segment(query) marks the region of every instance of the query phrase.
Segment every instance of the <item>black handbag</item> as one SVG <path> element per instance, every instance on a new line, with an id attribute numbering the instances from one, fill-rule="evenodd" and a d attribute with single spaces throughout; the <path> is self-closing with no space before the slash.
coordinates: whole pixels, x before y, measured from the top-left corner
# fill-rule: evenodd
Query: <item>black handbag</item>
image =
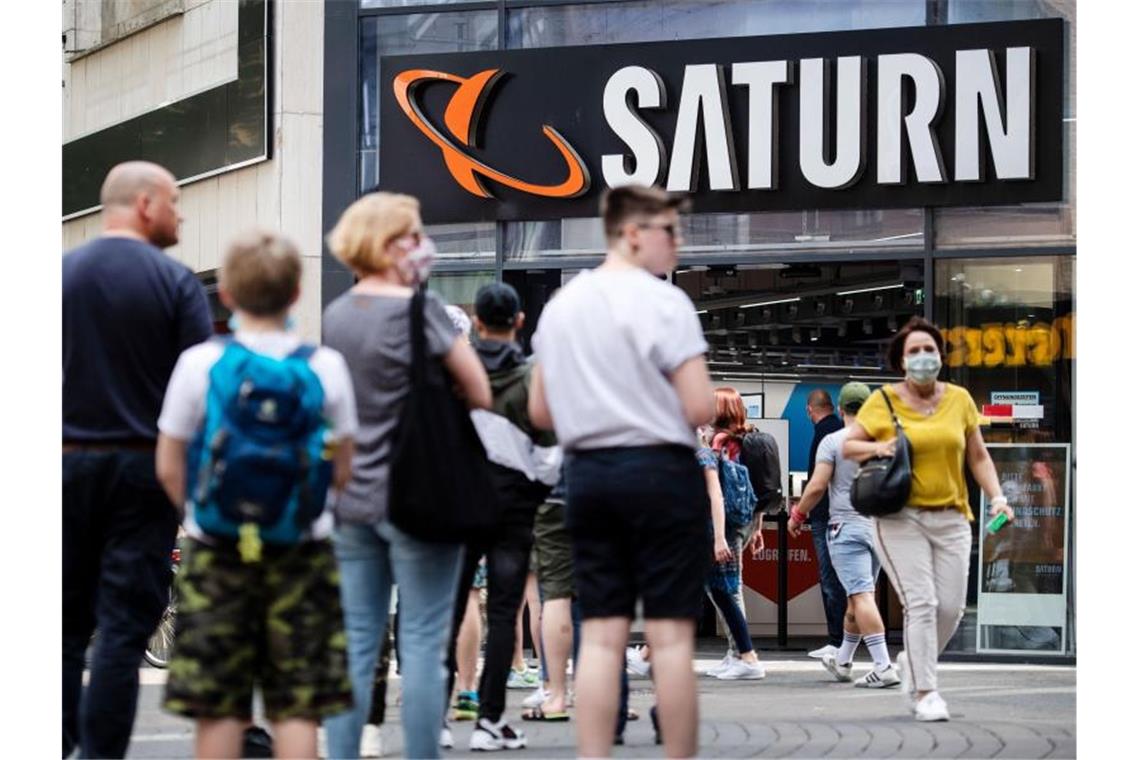
<path id="1" fill-rule="evenodd" d="M 424 317 L 425 295 L 418 289 L 411 299 L 410 314 L 411 361 L 409 391 L 395 434 L 390 483 L 389 518 L 396 527 L 414 537 L 428 542 L 451 543 L 481 540 L 497 523 L 496 502 L 493 493 L 486 453 L 465 404 L 453 391 L 451 379 L 440 361 L 428 359 Z"/>
<path id="2" fill-rule="evenodd" d="M 897 513 L 907 504 L 911 490 L 911 469 L 912 449 L 887 393 L 880 388 L 894 423 L 896 436 L 895 454 L 891 457 L 876 457 L 866 460 L 860 465 L 851 487 L 850 497 L 853 508 L 864 516 L 875 517 Z"/>

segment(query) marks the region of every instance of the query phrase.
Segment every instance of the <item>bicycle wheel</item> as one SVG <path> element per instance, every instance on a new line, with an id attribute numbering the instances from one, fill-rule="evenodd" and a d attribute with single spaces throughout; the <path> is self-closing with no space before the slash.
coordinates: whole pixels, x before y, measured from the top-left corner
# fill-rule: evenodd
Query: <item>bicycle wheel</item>
<path id="1" fill-rule="evenodd" d="M 174 626 L 175 610 L 173 606 L 168 606 L 165 611 L 155 631 L 148 642 L 144 655 L 145 660 L 152 666 L 158 668 L 167 668 L 174 639 Z"/>
<path id="2" fill-rule="evenodd" d="M 171 583 L 169 603 L 163 613 L 159 623 L 148 642 L 144 655 L 145 661 L 155 668 L 167 668 L 174 640 L 175 630 L 176 603 L 175 586 Z M 176 563 L 172 569 L 175 576 L 179 570 Z"/>

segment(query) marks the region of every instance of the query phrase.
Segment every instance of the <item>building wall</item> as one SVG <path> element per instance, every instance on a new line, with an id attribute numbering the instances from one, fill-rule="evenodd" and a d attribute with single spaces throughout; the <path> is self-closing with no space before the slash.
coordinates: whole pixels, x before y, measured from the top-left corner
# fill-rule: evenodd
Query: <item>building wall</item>
<path id="1" fill-rule="evenodd" d="M 200 274 L 218 268 L 226 242 L 238 232 L 256 225 L 281 231 L 295 241 L 305 258 L 301 300 L 293 312 L 302 335 L 313 340 L 319 336 L 320 305 L 323 70 L 324 5 L 319 2 L 274 2 L 273 7 L 272 159 L 181 186 L 181 242 L 167 252 Z M 64 64 L 64 140 L 105 127 L 237 77 L 236 34 L 238 5 L 231 0 L 185 0 L 185 12 Z M 65 251 L 99 234 L 100 214 L 94 213 L 62 223 Z"/>

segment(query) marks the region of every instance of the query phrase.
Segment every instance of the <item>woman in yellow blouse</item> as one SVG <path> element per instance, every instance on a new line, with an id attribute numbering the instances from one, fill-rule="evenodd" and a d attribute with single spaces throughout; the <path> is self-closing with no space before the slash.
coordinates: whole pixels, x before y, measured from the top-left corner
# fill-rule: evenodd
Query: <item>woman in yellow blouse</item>
<path id="1" fill-rule="evenodd" d="M 964 474 L 966 464 L 993 506 L 992 516 L 1002 512 L 1014 519 L 981 434 L 975 402 L 964 388 L 936 380 L 944 357 L 944 341 L 937 327 L 916 316 L 894 336 L 887 351 L 891 369 L 905 373 L 904 381 L 884 386 L 864 403 L 844 444 L 843 456 L 862 462 L 870 457 L 894 455 L 896 431 L 884 395 L 888 395 L 911 446 L 912 487 L 908 504 L 899 512 L 876 519 L 875 542 L 882 564 L 905 607 L 904 650 L 898 656 L 898 670 L 915 716 L 920 721 L 949 720 L 946 704 L 937 691 L 936 659 L 954 634 L 965 608 L 972 520 Z"/>

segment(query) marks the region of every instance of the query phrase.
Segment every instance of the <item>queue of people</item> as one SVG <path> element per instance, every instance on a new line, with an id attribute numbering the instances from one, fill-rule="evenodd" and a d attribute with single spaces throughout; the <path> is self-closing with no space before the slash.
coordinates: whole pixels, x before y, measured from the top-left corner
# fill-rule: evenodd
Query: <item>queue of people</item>
<path id="1" fill-rule="evenodd" d="M 685 292 L 661 279 L 677 266 L 682 201 L 657 188 L 629 186 L 608 191 L 600 209 L 608 250 L 603 264 L 574 278 L 547 304 L 534 332 L 535 357 L 525 357 L 516 339 L 527 318 L 509 284 L 488 285 L 476 296 L 474 336 L 458 328 L 444 301 L 424 288 L 435 255 L 413 197 L 383 192 L 366 194 L 345 211 L 328 237 L 329 250 L 357 276 L 356 284 L 324 309 L 321 346 L 304 343 L 290 329 L 289 311 L 300 295 L 301 257 L 294 244 L 275 232 L 253 231 L 232 240 L 223 257 L 218 295 L 234 315 L 234 334 L 212 339 L 206 298 L 193 273 L 161 252 L 178 240 L 177 186 L 161 166 L 136 161 L 113 168 L 103 185 L 104 234 L 64 258 L 64 664 L 63 755 L 122 757 L 130 741 L 143 647 L 165 603 L 176 532 L 183 531 L 179 618 L 164 700 L 166 710 L 195 720 L 198 757 L 238 757 L 252 722 L 253 689 L 260 689 L 278 757 L 316 757 L 321 725 L 328 757 L 358 757 L 366 727 L 382 720 L 392 589 L 400 595 L 393 639 L 401 673 L 401 722 L 407 756 L 436 757 L 453 743 L 447 715 L 459 676 L 455 715 L 474 719 L 470 750 L 522 749 L 528 738 L 504 713 L 528 576 L 537 592 L 530 602 L 544 673 L 521 720 L 566 722 L 573 699 L 579 754 L 602 758 L 620 741 L 628 718 L 627 641 L 639 607 L 649 647 L 635 655 L 655 684 L 654 726 L 668 756 L 695 756 L 699 748 L 694 639 L 705 594 L 730 631 L 731 650 L 710 674 L 724 680 L 765 678 L 742 608 L 742 554 L 764 549 L 745 452 L 750 433 L 740 393 L 711 385 L 701 325 Z M 805 496 L 791 514 L 789 531 L 814 517 L 841 596 L 824 592 L 828 607 L 846 606 L 822 664 L 840 680 L 850 680 L 854 650 L 864 642 L 875 664 L 855 685 L 876 689 L 902 685 L 919 721 L 949 718 L 937 688 L 937 658 L 962 617 L 972 518 L 962 471 L 967 465 L 995 508 L 1012 516 L 979 433 L 977 412 L 964 389 L 936 380 L 944 348 L 937 328 L 916 318 L 894 337 L 888 358 L 905 379 L 874 392 L 855 382 L 839 393 L 842 428 L 822 432 Z M 913 488 L 907 506 L 892 515 L 869 519 L 855 512 L 848 494 L 859 460 L 893 455 L 898 418 L 913 449 Z M 457 457 L 474 457 L 468 536 L 429 514 L 408 519 L 408 482 Z M 906 608 L 905 650 L 892 665 L 871 593 L 881 563 Z M 428 431 L 412 413 L 429 391 L 461 411 Z M 480 573 L 486 588 L 486 653 L 476 688 L 476 670 Z M 85 650 L 98 627 L 89 685 L 82 684 Z M 831 399 L 813 398 L 808 412 L 829 408 Z M 565 675 L 574 660 L 573 697 Z"/>

